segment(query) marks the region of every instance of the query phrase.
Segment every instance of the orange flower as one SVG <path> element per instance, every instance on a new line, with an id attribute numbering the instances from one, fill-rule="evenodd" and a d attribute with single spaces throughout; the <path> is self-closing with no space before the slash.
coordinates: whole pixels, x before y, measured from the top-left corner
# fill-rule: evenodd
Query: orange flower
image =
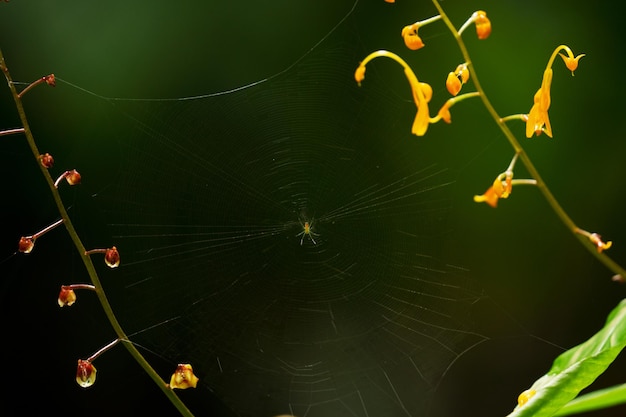
<path id="1" fill-rule="evenodd" d="M 455 96 L 460 92 L 462 85 L 461 81 L 454 72 L 450 72 L 447 77 L 446 82 L 446 87 L 448 91 L 451 95 Z"/>
<path id="2" fill-rule="evenodd" d="M 419 37 L 418 32 L 419 25 L 420 24 L 416 23 L 411 25 L 405 26 L 402 30 L 401 34 L 407 47 L 412 50 L 417 50 L 425 46 L 421 38 Z"/>
<path id="3" fill-rule="evenodd" d="M 573 55 L 570 50 L 570 52 L 567 56 L 560 53 L 559 54 L 563 60 L 566 66 L 572 73 L 572 75 L 577 68 L 579 59 L 585 56 L 585 54 L 581 54 L 575 57 Z"/>
<path id="4" fill-rule="evenodd" d="M 548 110 L 551 104 L 550 91 L 553 74 L 552 65 L 557 55 L 560 55 L 568 69 L 573 72 L 577 69 L 579 59 L 586 55 L 582 54 L 575 57 L 569 47 L 565 45 L 559 45 L 553 52 L 549 60 L 544 72 L 541 86 L 534 96 L 533 101 L 533 105 L 528 115 L 526 123 L 526 135 L 529 139 L 534 132 L 537 136 L 544 132 L 550 137 L 552 137 L 552 132 L 548 114 Z M 566 51 L 566 56 L 558 52 L 561 50 Z"/>
<path id="5" fill-rule="evenodd" d="M 364 78 L 366 65 L 375 58 L 380 57 L 384 57 L 391 58 L 402 66 L 411 88 L 413 99 L 417 108 L 417 113 L 412 126 L 412 133 L 418 136 L 423 136 L 426 132 L 428 126 L 431 121 L 429 113 L 428 104 L 432 97 L 432 88 L 428 83 L 419 82 L 416 75 L 408 65 L 401 57 L 394 53 L 386 50 L 381 50 L 370 53 L 361 63 L 355 72 L 355 79 L 359 85 Z"/>
<path id="6" fill-rule="evenodd" d="M 486 39 L 490 36 L 492 28 L 491 27 L 491 23 L 487 16 L 485 11 L 479 10 L 474 13 L 475 17 L 474 21 L 475 21 L 477 35 L 478 39 L 482 40 Z"/>
<path id="7" fill-rule="evenodd" d="M 469 79 L 470 75 L 469 70 L 466 63 L 457 66 L 454 72 L 449 72 L 446 82 L 446 86 L 448 90 L 451 95 L 455 96 L 461 91 L 462 85 L 466 83 Z"/>
<path id="8" fill-rule="evenodd" d="M 426 83 L 419 82 L 411 69 L 407 67 L 405 70 L 405 74 L 411 86 L 413 98 L 417 108 L 417 113 L 412 126 L 412 133 L 418 136 L 422 136 L 426 133 L 430 120 L 428 104 L 432 97 L 432 87 Z"/>
<path id="9" fill-rule="evenodd" d="M 179 364 L 176 370 L 172 375 L 169 385 L 170 388 L 175 389 L 179 389 L 196 388 L 199 378 L 194 375 L 192 367 L 190 364 Z"/>
<path id="10" fill-rule="evenodd" d="M 508 198 L 512 190 L 512 174 L 503 173 L 498 175 L 492 185 L 484 194 L 480 195 L 474 195 L 474 202 L 485 202 L 492 207 L 497 207 L 498 201 L 501 198 Z"/>
<path id="11" fill-rule="evenodd" d="M 552 137 L 552 132 L 548 114 L 548 110 L 551 103 L 550 90 L 553 72 L 551 68 L 545 70 L 540 89 L 535 94 L 533 99 L 534 103 L 528 115 L 528 119 L 526 123 L 526 135 L 529 139 L 534 132 L 538 137 L 543 131 L 550 137 Z"/>
<path id="12" fill-rule="evenodd" d="M 418 34 L 418 29 L 423 26 L 427 25 L 442 18 L 439 14 L 434 16 L 414 23 L 406 26 L 402 29 L 401 34 L 404 40 L 407 47 L 412 50 L 417 50 L 425 46 Z"/>

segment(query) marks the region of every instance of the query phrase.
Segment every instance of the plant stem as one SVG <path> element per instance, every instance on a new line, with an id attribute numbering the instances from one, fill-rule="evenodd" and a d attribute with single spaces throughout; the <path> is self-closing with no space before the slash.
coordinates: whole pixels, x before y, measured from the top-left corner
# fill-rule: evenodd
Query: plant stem
<path id="1" fill-rule="evenodd" d="M 119 340 L 127 340 L 128 338 L 116 317 L 105 293 L 90 257 L 85 254 L 86 250 L 75 229 L 53 180 L 48 171 L 40 162 L 40 154 L 30 128 L 22 102 L 13 82 L 0 48 L 0 68 L 4 74 L 15 103 L 24 131 L 28 144 L 46 181 L 67 230 L 86 268 L 103 310 Z M 123 343 L 131 355 L 164 393 L 172 403 L 183 416 L 194 416 L 180 399 L 173 390 L 168 387 L 166 383 L 152 367 L 135 346 L 130 343 Z"/>
<path id="2" fill-rule="evenodd" d="M 454 37 L 465 61 L 471 70 L 473 83 L 476 89 L 480 94 L 480 97 L 485 107 L 505 136 L 527 169 L 529 173 L 536 181 L 536 185 L 552 209 L 560 220 L 583 245 L 594 256 L 611 271 L 626 278 L 626 270 L 614 261 L 603 252 L 598 252 L 594 246 L 589 244 L 588 239 L 577 232 L 579 229 L 554 196 L 525 151 L 519 142 L 498 114 L 482 88 L 478 77 L 465 44 L 462 38 L 437 0 L 431 0 L 442 17 L 442 19 Z"/>

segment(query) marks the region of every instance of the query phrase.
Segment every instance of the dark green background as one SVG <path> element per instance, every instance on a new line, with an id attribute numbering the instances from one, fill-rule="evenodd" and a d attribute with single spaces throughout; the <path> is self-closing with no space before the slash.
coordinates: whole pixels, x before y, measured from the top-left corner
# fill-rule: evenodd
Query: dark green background
<path id="1" fill-rule="evenodd" d="M 604 268 L 568 233 L 535 190 L 521 187 L 496 210 L 472 202 L 471 195 L 483 192 L 512 156 L 510 147 L 479 104 L 467 102 L 454 107 L 452 126 L 433 125 L 425 138 L 406 138 L 420 142 L 425 157 L 455 173 L 449 231 L 441 256 L 468 269 L 491 301 L 477 305 L 474 315 L 478 331 L 493 339 L 460 357 L 435 393 L 433 415 L 505 415 L 514 407 L 516 396 L 547 370 L 560 349 L 578 344 L 601 327 L 605 316 L 625 294 L 625 288 L 610 282 L 611 272 Z M 14 0 L 0 4 L 0 44 L 14 79 L 26 82 L 52 72 L 76 85 L 109 97 L 151 98 L 187 96 L 237 87 L 272 75 L 287 67 L 317 43 L 352 8 L 352 1 L 235 3 L 186 1 L 176 2 L 51 2 Z M 468 32 L 467 41 L 482 83 L 494 106 L 502 115 L 528 112 L 547 60 L 556 44 L 567 43 L 577 53 L 586 53 L 574 78 L 556 62 L 550 114 L 555 138 L 523 139 L 524 125 L 511 124 L 557 198 L 581 227 L 600 232 L 615 244 L 608 254 L 624 265 L 626 226 L 623 215 L 624 142 L 622 70 L 624 30 L 615 11 L 608 7 L 575 6 L 569 1 L 537 2 L 485 1 L 474 5 L 455 1 L 443 3 L 457 26 L 477 7 L 486 10 L 494 25 L 491 39 L 480 43 Z M 23 138 L 17 136 L 0 139 L 4 184 L 1 270 L 5 368 L 0 404 L 15 414 L 20 408 L 34 415 L 52 412 L 74 415 L 100 411 L 135 416 L 149 408 L 157 415 L 175 414 L 171 407 L 123 349 L 115 349 L 98 360 L 99 380 L 95 388 L 83 391 L 72 381 L 76 357 L 91 353 L 114 337 L 97 305 L 81 301 L 70 310 L 58 310 L 55 299 L 60 281 L 82 280 L 83 269 L 62 229 L 52 232 L 29 257 L 12 257 L 18 237 L 55 220 L 53 204 Z M 60 83 L 55 90 L 39 87 L 24 100 L 41 151 L 54 151 L 58 166 L 77 166 L 87 179 L 79 191 L 66 191 L 64 197 L 74 203 L 77 224 L 87 244 L 109 244 L 104 218 L 91 195 L 105 193 L 113 176 L 124 167 L 115 141 L 108 142 L 102 123 L 117 123 L 109 106 L 90 105 L 81 92 Z M 361 37 L 355 48 L 365 53 L 385 47 L 408 56 L 398 32 L 402 26 L 435 13 L 429 2 L 400 1 L 394 5 L 369 0 L 359 2 L 348 23 Z M 420 78 L 434 85 L 461 60 L 443 25 L 435 24 L 419 31 L 428 46 L 412 62 Z M 7 88 L 1 94 L 0 127 L 11 128 L 19 125 Z M 208 415 L 212 398 L 189 391 L 181 395 Z M 623 359 L 598 381 L 601 386 L 623 381 Z M 405 80 L 390 71 L 396 78 L 393 85 L 406 98 Z M 155 364 L 167 375 L 170 366 L 154 356 Z M 412 107 L 407 105 L 406 126 L 412 122 Z M 103 279 L 115 279 L 111 272 L 103 271 Z M 522 167 L 515 174 L 525 176 Z"/>

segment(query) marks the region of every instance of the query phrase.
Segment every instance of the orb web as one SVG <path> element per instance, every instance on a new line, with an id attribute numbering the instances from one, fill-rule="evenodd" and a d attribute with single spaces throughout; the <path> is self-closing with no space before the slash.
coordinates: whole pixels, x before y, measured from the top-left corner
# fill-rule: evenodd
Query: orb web
<path id="1" fill-rule="evenodd" d="M 409 134 L 413 103 L 390 92 L 374 70 L 368 74 L 367 87 L 358 88 L 352 75 L 364 52 L 358 48 L 359 36 L 350 13 L 329 35 L 284 71 L 243 88 L 217 94 L 169 100 L 107 100 L 124 123 L 117 132 L 120 160 L 116 178 L 96 197 L 105 214 L 113 240 L 124 256 L 115 281 L 124 289 L 113 293 L 112 301 L 132 341 L 172 361 L 192 363 L 203 387 L 213 392 L 236 416 L 424 416 L 430 394 L 455 360 L 486 337 L 472 331 L 468 311 L 480 297 L 466 280 L 465 270 L 447 264 L 441 248 L 447 232 L 448 186 L 454 177 L 421 154 L 419 140 Z"/>

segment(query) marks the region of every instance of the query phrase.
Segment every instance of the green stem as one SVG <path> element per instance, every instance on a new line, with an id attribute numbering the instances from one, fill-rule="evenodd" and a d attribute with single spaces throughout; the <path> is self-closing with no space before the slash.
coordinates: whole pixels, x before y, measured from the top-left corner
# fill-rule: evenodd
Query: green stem
<path id="1" fill-rule="evenodd" d="M 441 6 L 438 0 L 431 0 L 454 37 L 458 45 L 464 59 L 471 71 L 473 83 L 476 89 L 480 94 L 480 97 L 485 107 L 505 136 L 527 169 L 529 173 L 537 182 L 537 187 L 560 220 L 581 243 L 603 264 L 610 270 L 616 274 L 626 277 L 626 270 L 614 261 L 603 252 L 598 252 L 595 246 L 591 245 L 588 239 L 578 233 L 579 229 L 551 192 L 522 146 L 496 111 L 482 88 L 478 77 L 465 44 L 462 38 Z"/>
<path id="2" fill-rule="evenodd" d="M 85 266 L 103 309 L 115 333 L 120 340 L 127 340 L 128 338 L 116 317 L 105 293 L 90 257 L 85 254 L 86 250 L 74 227 L 52 178 L 47 169 L 40 162 L 40 154 L 29 126 L 25 111 L 6 64 L 1 49 L 0 52 L 0 68 L 4 73 L 22 124 L 27 142 L 48 185 L 65 226 Z M 191 412 L 174 392 L 152 367 L 135 346 L 129 342 L 123 344 L 132 356 L 165 394 L 171 402 L 183 416 L 194 416 Z"/>

